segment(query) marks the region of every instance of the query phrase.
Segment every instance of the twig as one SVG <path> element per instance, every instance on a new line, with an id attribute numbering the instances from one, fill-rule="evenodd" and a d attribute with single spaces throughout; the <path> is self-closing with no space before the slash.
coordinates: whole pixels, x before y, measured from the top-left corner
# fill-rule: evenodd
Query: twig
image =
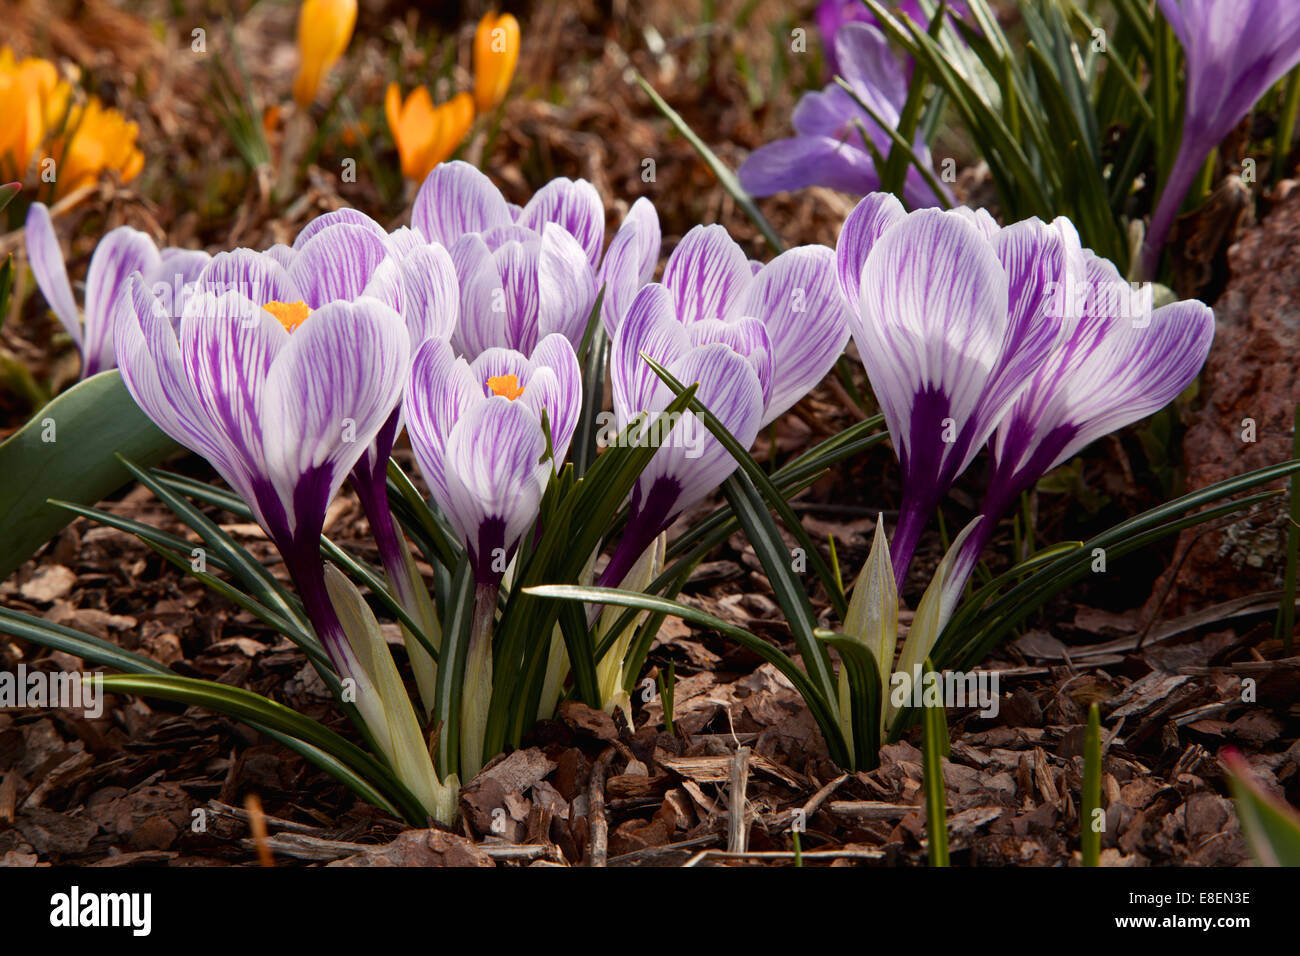
<path id="1" fill-rule="evenodd" d="M 593 767 L 589 786 L 588 809 L 590 824 L 590 839 L 587 857 L 587 865 L 595 867 L 603 867 L 607 865 L 608 840 L 608 822 L 605 811 L 605 785 L 608 769 L 617 751 L 614 746 L 608 746 L 600 756 Z"/>
<path id="2" fill-rule="evenodd" d="M 748 831 L 745 812 L 750 750 L 749 746 L 740 746 L 732 759 L 728 796 L 728 853 L 742 853 L 746 851 Z"/>
<path id="3" fill-rule="evenodd" d="M 698 854 L 682 866 L 693 867 L 706 860 L 716 859 L 755 860 L 794 860 L 797 854 L 792 851 L 752 851 L 739 853 L 717 850 L 707 850 Z M 831 859 L 882 860 L 886 854 L 882 851 L 857 849 L 806 851 L 798 855 L 804 860 Z"/>

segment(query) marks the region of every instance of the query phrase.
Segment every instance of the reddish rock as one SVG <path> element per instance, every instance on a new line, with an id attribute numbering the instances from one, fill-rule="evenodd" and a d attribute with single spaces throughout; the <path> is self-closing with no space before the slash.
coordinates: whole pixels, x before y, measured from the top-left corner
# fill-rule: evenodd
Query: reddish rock
<path id="1" fill-rule="evenodd" d="M 1202 375 L 1199 410 L 1194 412 L 1183 444 L 1189 492 L 1234 476 L 1291 458 L 1295 406 L 1300 397 L 1300 193 L 1293 181 L 1282 185 L 1287 194 L 1258 226 L 1228 250 L 1231 279 L 1214 307 L 1217 321 L 1216 339 Z M 1222 529 L 1204 533 L 1204 526 L 1183 532 L 1171 573 L 1177 573 L 1176 588 L 1164 611 L 1189 609 L 1275 587 L 1281 582 L 1287 518 L 1278 502 L 1269 502 Z M 1242 440 L 1253 420 L 1254 442 Z M 1164 591 L 1162 582 L 1153 591 L 1157 597 Z"/>

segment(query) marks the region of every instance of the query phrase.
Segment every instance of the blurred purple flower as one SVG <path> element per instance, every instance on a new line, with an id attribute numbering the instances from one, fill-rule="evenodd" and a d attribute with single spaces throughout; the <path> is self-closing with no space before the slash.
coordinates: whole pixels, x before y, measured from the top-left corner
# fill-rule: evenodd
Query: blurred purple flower
<path id="1" fill-rule="evenodd" d="M 1181 141 L 1175 161 L 1164 183 L 1143 244 L 1141 266 L 1145 277 L 1155 276 L 1163 246 L 1184 198 L 1210 153 L 1249 112 L 1264 93 L 1300 61 L 1300 4 L 1292 0 L 1158 0 L 1159 6 L 1184 48 L 1186 61 L 1185 109 Z"/>
<path id="2" fill-rule="evenodd" d="M 947 579 L 944 590 L 945 613 L 953 609 L 996 526 L 1020 494 L 1098 438 L 1144 418 L 1168 404 L 1196 377 L 1208 354 L 1214 335 L 1213 310 L 1198 301 L 1181 301 L 1152 310 L 1152 287 L 1124 282 L 1113 264 L 1083 249 L 1084 274 L 1081 283 L 1071 292 L 1083 306 L 1077 323 L 1044 362 L 999 425 L 990 442 L 991 475 L 981 511 L 984 518 L 967 539 Z"/>
<path id="3" fill-rule="evenodd" d="M 511 206 L 483 173 L 461 160 L 439 164 L 424 181 L 412 209 L 412 228 L 426 241 L 439 243 L 449 250 L 459 282 L 461 319 L 451 339 L 457 353 L 473 357 L 491 347 L 509 348 L 527 354 L 550 333 L 561 333 L 576 348 L 580 343 L 598 293 L 597 274 L 604 238 L 604 204 L 590 182 L 560 178 L 548 182 L 524 207 Z"/>
<path id="4" fill-rule="evenodd" d="M 892 195 L 877 193 L 863 199 L 844 223 L 836 250 L 840 285 L 859 352 L 899 457 L 903 495 L 898 525 L 891 546 L 896 580 L 901 587 L 922 529 L 956 478 L 965 470 L 1064 333 L 1068 321 L 1056 299 L 1059 285 L 1068 284 L 1077 238 L 1064 220 L 1048 226 L 1035 218 L 1001 229 L 986 212 L 922 210 L 908 214 Z"/>
<path id="5" fill-rule="evenodd" d="M 210 259 L 206 252 L 168 247 L 160 251 L 148 234 L 123 225 L 107 233 L 94 249 L 86 281 L 84 323 L 69 282 L 65 262 L 46 205 L 34 202 L 27 213 L 25 234 L 28 259 L 41 292 L 82 355 L 82 379 L 116 366 L 112 333 L 116 314 L 131 308 L 127 283 L 134 272 L 142 272 L 146 286 L 163 297 L 165 310 L 175 324 L 179 319 L 186 291 Z"/>
<path id="6" fill-rule="evenodd" d="M 737 172 L 742 186 L 754 196 L 765 196 L 817 185 L 861 195 L 880 189 L 879 173 L 862 137 L 867 136 L 882 156 L 888 156 L 893 144 L 888 135 L 853 98 L 869 105 L 887 123 L 896 130 L 907 95 L 907 76 L 881 31 L 868 24 L 850 21 L 837 30 L 834 42 L 838 55 L 838 73 L 853 91 L 853 95 L 834 81 L 823 90 L 804 93 L 796 106 L 791 120 L 797 135 L 761 146 L 748 157 Z M 909 208 L 934 206 L 940 202 L 918 169 L 909 164 L 902 195 Z M 929 147 L 920 136 L 912 146 L 920 162 L 930 163 Z"/>

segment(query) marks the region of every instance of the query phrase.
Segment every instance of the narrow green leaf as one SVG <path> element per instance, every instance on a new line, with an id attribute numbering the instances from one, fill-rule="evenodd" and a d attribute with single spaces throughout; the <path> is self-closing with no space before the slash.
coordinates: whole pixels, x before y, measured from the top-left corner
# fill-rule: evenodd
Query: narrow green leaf
<path id="1" fill-rule="evenodd" d="M 1099 826 L 1104 826 L 1104 817 L 1099 815 L 1101 810 L 1101 779 L 1102 773 L 1099 707 L 1094 701 L 1090 706 L 1084 746 L 1084 766 L 1080 810 L 1080 836 L 1082 863 L 1085 867 L 1099 867 L 1101 831 Z"/>

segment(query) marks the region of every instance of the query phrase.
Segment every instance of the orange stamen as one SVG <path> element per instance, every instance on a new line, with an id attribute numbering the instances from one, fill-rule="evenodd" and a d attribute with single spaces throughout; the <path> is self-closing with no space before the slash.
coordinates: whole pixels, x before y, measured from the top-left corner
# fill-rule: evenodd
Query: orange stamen
<path id="1" fill-rule="evenodd" d="M 495 395 L 504 397 L 512 401 L 518 398 L 525 389 L 519 385 L 516 375 L 508 374 L 500 376 L 489 377 L 486 382 L 488 389 Z"/>
<path id="2" fill-rule="evenodd" d="M 282 325 L 286 331 L 291 333 L 304 323 L 312 311 L 303 300 L 290 303 L 273 301 L 266 304 L 263 308 L 277 319 Z"/>

